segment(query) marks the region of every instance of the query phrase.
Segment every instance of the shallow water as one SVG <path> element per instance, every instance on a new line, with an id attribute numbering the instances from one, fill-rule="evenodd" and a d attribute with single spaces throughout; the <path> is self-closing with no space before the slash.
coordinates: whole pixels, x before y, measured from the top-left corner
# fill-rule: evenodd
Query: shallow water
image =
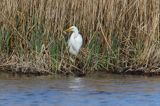
<path id="1" fill-rule="evenodd" d="M 136 106 L 160 106 L 160 77 L 153 77 L 135 76 L 113 75 L 106 75 L 103 74 L 90 76 L 84 78 L 66 77 L 44 77 L 28 77 L 6 76 L 0 77 L 0 106 Z"/>

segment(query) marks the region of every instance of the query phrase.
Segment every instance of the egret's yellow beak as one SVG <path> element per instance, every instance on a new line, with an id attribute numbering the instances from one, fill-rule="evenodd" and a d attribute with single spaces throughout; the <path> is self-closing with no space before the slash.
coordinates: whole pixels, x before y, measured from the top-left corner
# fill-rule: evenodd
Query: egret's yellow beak
<path id="1" fill-rule="evenodd" d="M 64 31 L 65 32 L 71 32 L 72 30 L 72 28 L 69 28 Z"/>

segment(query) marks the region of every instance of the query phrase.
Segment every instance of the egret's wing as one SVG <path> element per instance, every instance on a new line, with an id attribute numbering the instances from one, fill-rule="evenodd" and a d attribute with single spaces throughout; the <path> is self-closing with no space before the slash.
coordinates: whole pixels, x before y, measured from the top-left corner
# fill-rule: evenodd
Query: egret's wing
<path id="1" fill-rule="evenodd" d="M 72 33 L 72 34 L 69 40 L 68 41 L 68 46 L 74 50 L 74 51 L 79 52 L 80 47 L 81 48 L 83 40 L 81 35 L 80 34 L 76 35 L 73 35 L 76 33 Z"/>
<path id="2" fill-rule="evenodd" d="M 76 45 L 72 45 L 70 46 L 74 49 L 73 50 L 77 51 L 77 50 L 75 46 Z"/>
<path id="3" fill-rule="evenodd" d="M 79 37 L 79 35 L 73 38 L 75 39 L 72 41 L 74 41 L 71 45 L 74 50 L 78 52 L 79 52 L 80 47 L 81 48 L 83 40 L 82 41 L 82 36 L 80 35 Z"/>
<path id="4" fill-rule="evenodd" d="M 79 35 L 75 37 L 75 41 L 77 45 L 77 46 L 81 47 L 83 42 L 82 36 L 79 34 Z"/>

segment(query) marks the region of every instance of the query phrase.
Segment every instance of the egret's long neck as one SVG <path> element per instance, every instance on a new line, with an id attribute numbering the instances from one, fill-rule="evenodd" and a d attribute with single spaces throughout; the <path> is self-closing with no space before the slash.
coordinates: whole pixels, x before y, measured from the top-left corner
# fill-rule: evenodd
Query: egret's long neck
<path id="1" fill-rule="evenodd" d="M 77 36 L 79 33 L 78 29 L 77 31 L 74 31 L 74 32 Z"/>
<path id="2" fill-rule="evenodd" d="M 77 34 L 79 33 L 78 29 L 75 29 L 73 32 Z"/>

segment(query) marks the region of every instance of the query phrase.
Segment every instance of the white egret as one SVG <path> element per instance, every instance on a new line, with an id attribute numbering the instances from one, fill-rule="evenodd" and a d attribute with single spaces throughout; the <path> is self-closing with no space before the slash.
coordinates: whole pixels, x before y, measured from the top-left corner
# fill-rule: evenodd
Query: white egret
<path id="1" fill-rule="evenodd" d="M 71 37 L 70 35 L 70 39 L 69 37 L 67 44 L 68 42 L 69 51 L 71 54 L 76 56 L 78 54 L 83 42 L 83 40 L 81 34 L 79 34 L 78 28 L 75 26 L 71 26 L 71 27 L 65 30 L 64 32 L 72 32 Z"/>

